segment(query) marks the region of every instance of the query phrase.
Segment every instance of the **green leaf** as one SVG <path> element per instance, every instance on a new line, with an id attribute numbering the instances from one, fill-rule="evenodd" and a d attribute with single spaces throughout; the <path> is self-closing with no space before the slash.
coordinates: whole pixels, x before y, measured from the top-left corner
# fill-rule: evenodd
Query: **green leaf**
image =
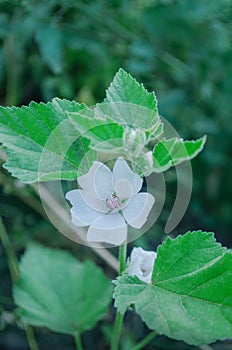
<path id="1" fill-rule="evenodd" d="M 168 139 L 163 139 L 156 144 L 153 151 L 153 172 L 162 172 L 167 170 L 171 167 L 176 165 L 184 161 L 189 160 L 195 157 L 203 148 L 206 141 L 206 136 L 199 139 L 191 141 L 185 141 L 182 139 L 176 138 Z"/>
<path id="2" fill-rule="evenodd" d="M 87 137 L 90 141 L 90 148 L 100 151 L 108 151 L 112 152 L 119 148 L 121 150 L 123 146 L 123 142 L 122 138 L 123 136 L 124 130 L 123 126 L 113 121 L 111 118 L 107 117 L 104 119 L 95 118 L 94 110 L 87 108 L 75 113 L 69 113 L 70 119 L 76 130 L 80 132 L 81 136 Z"/>
<path id="3" fill-rule="evenodd" d="M 89 141 L 84 138 L 79 138 L 68 118 L 67 112 L 76 112 L 86 107 L 82 104 L 79 104 L 74 101 L 70 101 L 57 99 L 53 99 L 53 101 L 46 104 L 31 102 L 29 106 L 17 107 L 0 107 L 0 141 L 7 149 L 8 160 L 4 167 L 23 182 L 28 183 L 39 181 L 55 180 L 60 179 L 71 180 L 86 172 L 89 166 L 96 156 L 94 152 L 92 151 L 86 155 L 89 150 Z"/>
<path id="4" fill-rule="evenodd" d="M 112 287 L 110 283 L 99 268 L 89 261 L 82 263 L 67 252 L 47 248 L 40 246 L 33 246 L 28 249 L 24 255 L 20 263 L 20 280 L 14 287 L 14 299 L 16 303 L 20 308 L 19 313 L 21 318 L 27 323 L 36 326 L 46 327 L 53 331 L 73 335 L 93 328 L 96 324 L 106 313 L 112 296 Z"/>
<path id="5" fill-rule="evenodd" d="M 131 75 L 121 68 L 116 74 L 110 86 L 106 92 L 106 96 L 105 102 L 110 103 L 122 102 L 136 104 L 150 109 L 154 111 L 158 114 L 157 101 L 154 92 L 150 93 L 146 90 L 143 84 L 139 84 Z"/>
<path id="6" fill-rule="evenodd" d="M 98 104 L 95 109 L 97 114 L 104 117 L 105 115 L 110 117 L 115 121 L 123 125 L 133 127 L 139 127 L 148 130 L 154 127 L 155 125 L 160 123 L 157 106 L 157 101 L 154 92 L 150 93 L 144 88 L 143 84 L 139 84 L 130 74 L 121 69 L 116 74 L 110 86 L 106 92 L 106 98 L 102 104 Z"/>
<path id="7" fill-rule="evenodd" d="M 195 345 L 206 344 L 219 340 L 232 337 L 232 254 L 215 241 L 213 234 L 200 231 L 186 233 L 184 236 L 179 236 L 174 240 L 168 238 L 158 249 L 158 254 L 155 261 L 151 285 L 141 281 L 137 277 L 125 275 L 117 279 L 114 297 L 116 305 L 121 313 L 125 312 L 128 306 L 134 304 L 136 310 L 150 329 L 154 329 L 160 334 Z"/>

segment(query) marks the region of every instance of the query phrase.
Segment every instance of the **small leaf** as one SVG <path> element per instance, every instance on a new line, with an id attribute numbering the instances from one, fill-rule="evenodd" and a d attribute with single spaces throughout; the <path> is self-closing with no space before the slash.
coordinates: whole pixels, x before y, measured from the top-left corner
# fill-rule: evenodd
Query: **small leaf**
<path id="1" fill-rule="evenodd" d="M 158 249 L 157 257 L 155 261 L 151 285 L 141 281 L 137 277 L 125 275 L 117 279 L 114 297 L 116 306 L 122 314 L 133 303 L 136 310 L 150 329 L 155 329 L 158 333 L 194 345 L 207 344 L 219 340 L 232 337 L 232 254 L 227 250 L 216 243 L 212 233 L 205 233 L 201 231 L 189 232 L 183 236 L 179 236 L 174 240 L 168 238 Z"/>
<path id="2" fill-rule="evenodd" d="M 130 74 L 121 69 L 116 74 L 111 84 L 106 93 L 106 98 L 102 104 L 98 104 L 95 109 L 97 114 L 109 116 L 111 118 L 115 121 L 125 126 L 143 128 L 145 131 L 155 127 L 153 126 L 160 123 L 157 106 L 157 101 L 154 92 L 150 93 L 144 88 L 143 84 L 139 84 Z"/>
<path id="3" fill-rule="evenodd" d="M 26 323 L 36 326 L 46 327 L 53 331 L 73 335 L 93 328 L 100 319 L 105 315 L 112 296 L 112 290 L 111 283 L 106 279 L 101 270 L 92 263 L 88 261 L 82 263 L 78 261 L 70 254 L 66 252 L 47 248 L 40 246 L 34 246 L 29 248 L 22 258 L 20 265 L 20 280 L 14 287 L 14 299 L 16 303 L 20 308 L 19 314 Z"/>
<path id="4" fill-rule="evenodd" d="M 7 149 L 8 160 L 4 167 L 23 182 L 28 183 L 39 181 L 55 180 L 60 179 L 70 180 L 75 179 L 86 171 L 96 156 L 93 151 L 86 156 L 89 149 L 89 142 L 87 139 L 78 137 L 77 133 L 68 119 L 67 112 L 77 112 L 86 106 L 69 100 L 54 99 L 46 104 L 31 102 L 29 106 L 15 107 L 0 107 L 0 141 Z"/>
<path id="5" fill-rule="evenodd" d="M 181 139 L 176 138 L 168 139 L 169 140 L 163 139 L 156 144 L 153 151 L 153 172 L 162 172 L 167 170 L 171 167 L 176 165 L 184 161 L 189 160 L 195 157 L 203 148 L 206 141 L 206 136 L 199 139 L 191 141 L 185 141 Z"/>

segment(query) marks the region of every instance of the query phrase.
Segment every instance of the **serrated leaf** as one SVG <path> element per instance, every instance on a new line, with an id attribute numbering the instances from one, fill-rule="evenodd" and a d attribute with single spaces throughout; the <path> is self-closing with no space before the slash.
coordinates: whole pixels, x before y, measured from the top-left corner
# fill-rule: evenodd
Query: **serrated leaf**
<path id="1" fill-rule="evenodd" d="M 153 271 L 152 284 L 147 284 L 141 281 L 137 277 L 125 275 L 117 279 L 114 297 L 116 306 L 122 314 L 130 304 L 134 304 L 136 310 L 150 329 L 155 329 L 158 333 L 194 345 L 207 344 L 219 340 L 232 337 L 232 254 L 216 242 L 212 233 L 205 233 L 201 231 L 189 232 L 183 236 L 179 236 L 174 240 L 168 239 L 159 248 Z"/>
<path id="2" fill-rule="evenodd" d="M 106 98 L 102 104 L 98 104 L 95 109 L 96 113 L 100 116 L 108 116 L 118 123 L 126 126 L 143 128 L 145 131 L 155 127 L 153 126 L 160 123 L 157 106 L 157 101 L 154 92 L 150 93 L 144 88 L 143 84 L 139 84 L 130 74 L 121 69 L 116 74 L 110 86 L 106 92 Z"/>
<path id="3" fill-rule="evenodd" d="M 99 151 L 116 151 L 114 150 L 123 147 L 123 141 L 122 139 L 124 130 L 123 126 L 113 121 L 111 118 L 107 117 L 103 119 L 96 118 L 94 110 L 87 108 L 76 113 L 69 113 L 70 118 L 71 122 L 79 133 L 83 136 L 87 138 L 91 141 L 90 146 L 92 148 Z"/>
<path id="4" fill-rule="evenodd" d="M 203 148 L 206 141 L 206 136 L 199 139 L 191 141 L 185 141 L 182 139 L 176 138 L 168 139 L 163 139 L 156 144 L 153 151 L 153 172 L 162 172 L 167 170 L 171 167 L 176 165 L 184 161 L 189 160 L 195 157 Z"/>
<path id="5" fill-rule="evenodd" d="M 106 92 L 106 96 L 105 102 L 109 103 L 113 103 L 122 102 L 136 104 L 150 109 L 158 113 L 157 105 L 157 101 L 154 92 L 150 93 L 146 90 L 143 84 L 139 84 L 131 75 L 121 68 L 116 74 L 110 86 Z"/>
<path id="6" fill-rule="evenodd" d="M 93 328 L 100 319 L 105 315 L 112 296 L 112 287 L 110 283 L 99 268 L 89 261 L 82 263 L 67 252 L 51 249 L 40 246 L 33 246 L 28 249 L 24 255 L 20 263 L 20 280 L 14 287 L 14 299 L 16 303 L 20 308 L 19 315 L 27 323 L 36 326 L 46 327 L 53 331 L 73 335 Z"/>
<path id="7" fill-rule="evenodd" d="M 17 107 L 0 107 L 0 141 L 7 149 L 8 160 L 4 167 L 23 182 L 28 183 L 39 181 L 55 180 L 60 179 L 71 180 L 84 173 L 96 156 L 93 151 L 86 156 L 89 149 L 89 141 L 83 138 L 79 138 L 68 118 L 67 112 L 76 112 L 86 107 L 82 104 L 79 104 L 74 101 L 55 99 L 51 102 L 46 103 L 39 103 L 31 102 L 29 106 Z"/>

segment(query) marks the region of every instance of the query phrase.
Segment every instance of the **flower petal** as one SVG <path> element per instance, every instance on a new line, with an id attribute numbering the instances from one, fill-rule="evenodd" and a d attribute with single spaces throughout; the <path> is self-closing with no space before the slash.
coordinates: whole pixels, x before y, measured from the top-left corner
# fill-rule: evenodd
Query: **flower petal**
<path id="1" fill-rule="evenodd" d="M 131 253 L 130 260 L 130 262 L 128 272 L 130 274 L 136 272 L 139 267 L 140 271 L 143 271 L 144 276 L 146 276 L 153 271 L 154 262 L 157 256 L 157 253 L 153 251 L 147 251 L 143 249 L 140 247 L 134 247 Z"/>
<path id="2" fill-rule="evenodd" d="M 114 165 L 113 172 L 114 178 L 116 183 L 120 180 L 124 179 L 129 181 L 131 185 L 133 190 L 133 194 L 138 193 L 140 190 L 142 186 L 142 182 L 143 182 L 141 177 L 133 172 L 130 168 L 127 163 L 123 158 L 119 157 L 116 161 Z"/>
<path id="3" fill-rule="evenodd" d="M 135 228 L 140 228 L 143 226 L 147 219 L 147 217 L 155 201 L 154 197 L 149 193 L 139 193 L 135 195 L 131 198 L 131 199 L 127 206 L 122 210 L 123 215 L 125 219 L 128 223 L 131 226 Z"/>
<path id="4" fill-rule="evenodd" d="M 87 226 L 93 222 L 95 220 L 102 214 L 90 208 L 83 199 L 81 195 L 81 190 L 72 190 L 67 193 L 65 197 L 68 199 L 73 206 L 71 209 L 71 218 L 74 225 L 80 227 Z"/>
<path id="5" fill-rule="evenodd" d="M 114 179 L 113 175 L 111 171 L 107 166 L 100 162 L 95 161 L 86 174 L 79 177 L 78 180 L 79 185 L 85 190 L 89 192 L 96 193 L 96 194 L 100 199 L 105 200 L 107 196 L 108 195 L 112 193 L 113 193 L 114 187 Z"/>
<path id="6" fill-rule="evenodd" d="M 139 247 L 135 248 L 133 248 L 131 255 L 129 264 L 128 269 L 128 274 L 132 276 L 136 276 L 147 283 L 151 282 L 152 273 L 154 264 L 156 257 L 156 252 L 150 251 L 146 251 Z"/>
<path id="7" fill-rule="evenodd" d="M 109 214 L 103 215 L 95 220 L 90 226 L 87 232 L 87 240 L 91 242 L 104 242 L 116 245 L 120 245 L 126 240 L 127 234 L 127 226 L 122 216 L 118 213 Z"/>
<path id="8" fill-rule="evenodd" d="M 96 195 L 88 191 L 83 190 L 79 190 L 82 198 L 86 204 L 86 205 L 92 209 L 102 213 L 107 213 L 109 210 L 106 205 L 106 201 L 104 200 L 99 199 Z"/>
<path id="9" fill-rule="evenodd" d="M 128 180 L 124 179 L 120 180 L 115 184 L 115 190 L 116 194 L 120 199 L 122 201 L 131 197 L 132 193 L 132 189 L 133 191 L 131 184 Z"/>

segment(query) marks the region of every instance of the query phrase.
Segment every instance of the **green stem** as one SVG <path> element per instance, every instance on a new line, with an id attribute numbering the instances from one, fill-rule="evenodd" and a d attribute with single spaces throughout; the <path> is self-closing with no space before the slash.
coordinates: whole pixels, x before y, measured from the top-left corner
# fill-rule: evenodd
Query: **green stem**
<path id="1" fill-rule="evenodd" d="M 128 243 L 124 243 L 120 246 L 119 251 L 119 275 L 120 277 L 125 269 L 126 265 L 127 244 Z"/>
<path id="2" fill-rule="evenodd" d="M 154 331 L 150 333 L 142 340 L 134 347 L 130 350 L 139 350 L 144 348 L 144 346 L 151 342 L 157 335 L 158 334 Z"/>
<path id="3" fill-rule="evenodd" d="M 117 312 L 113 330 L 112 334 L 111 343 L 111 350 L 118 350 L 119 340 L 120 338 L 124 315 L 119 312 Z M 121 276 L 126 266 L 126 257 L 127 247 L 127 243 L 124 243 L 120 246 L 119 251 L 119 276 Z"/>
<path id="4" fill-rule="evenodd" d="M 15 253 L 4 225 L 1 216 L 0 218 L 0 238 L 2 242 L 2 244 L 5 250 L 7 255 L 9 268 L 10 270 L 11 278 L 14 284 L 19 278 L 19 269 L 17 257 Z M 33 329 L 32 327 L 23 323 L 25 330 L 26 335 L 30 349 L 31 350 L 38 350 L 38 348 Z"/>
<path id="5" fill-rule="evenodd" d="M 24 323 L 25 329 L 25 331 L 26 335 L 30 350 L 39 350 L 35 337 L 34 331 L 32 327 L 28 325 L 26 325 Z"/>
<path id="6" fill-rule="evenodd" d="M 118 350 L 119 340 L 120 338 L 124 315 L 118 312 L 117 312 L 115 321 L 112 335 L 111 344 L 111 350 Z"/>
<path id="7" fill-rule="evenodd" d="M 9 238 L 5 228 L 1 216 L 0 218 L 0 238 L 2 242 L 2 244 L 6 252 L 8 260 L 8 263 L 12 280 L 14 282 L 16 282 L 19 278 L 19 272 L 18 261 L 16 255 L 12 246 Z"/>
<path id="8" fill-rule="evenodd" d="M 83 350 L 83 347 L 80 335 L 79 333 L 78 333 L 74 335 L 74 337 L 76 348 L 78 350 Z"/>

